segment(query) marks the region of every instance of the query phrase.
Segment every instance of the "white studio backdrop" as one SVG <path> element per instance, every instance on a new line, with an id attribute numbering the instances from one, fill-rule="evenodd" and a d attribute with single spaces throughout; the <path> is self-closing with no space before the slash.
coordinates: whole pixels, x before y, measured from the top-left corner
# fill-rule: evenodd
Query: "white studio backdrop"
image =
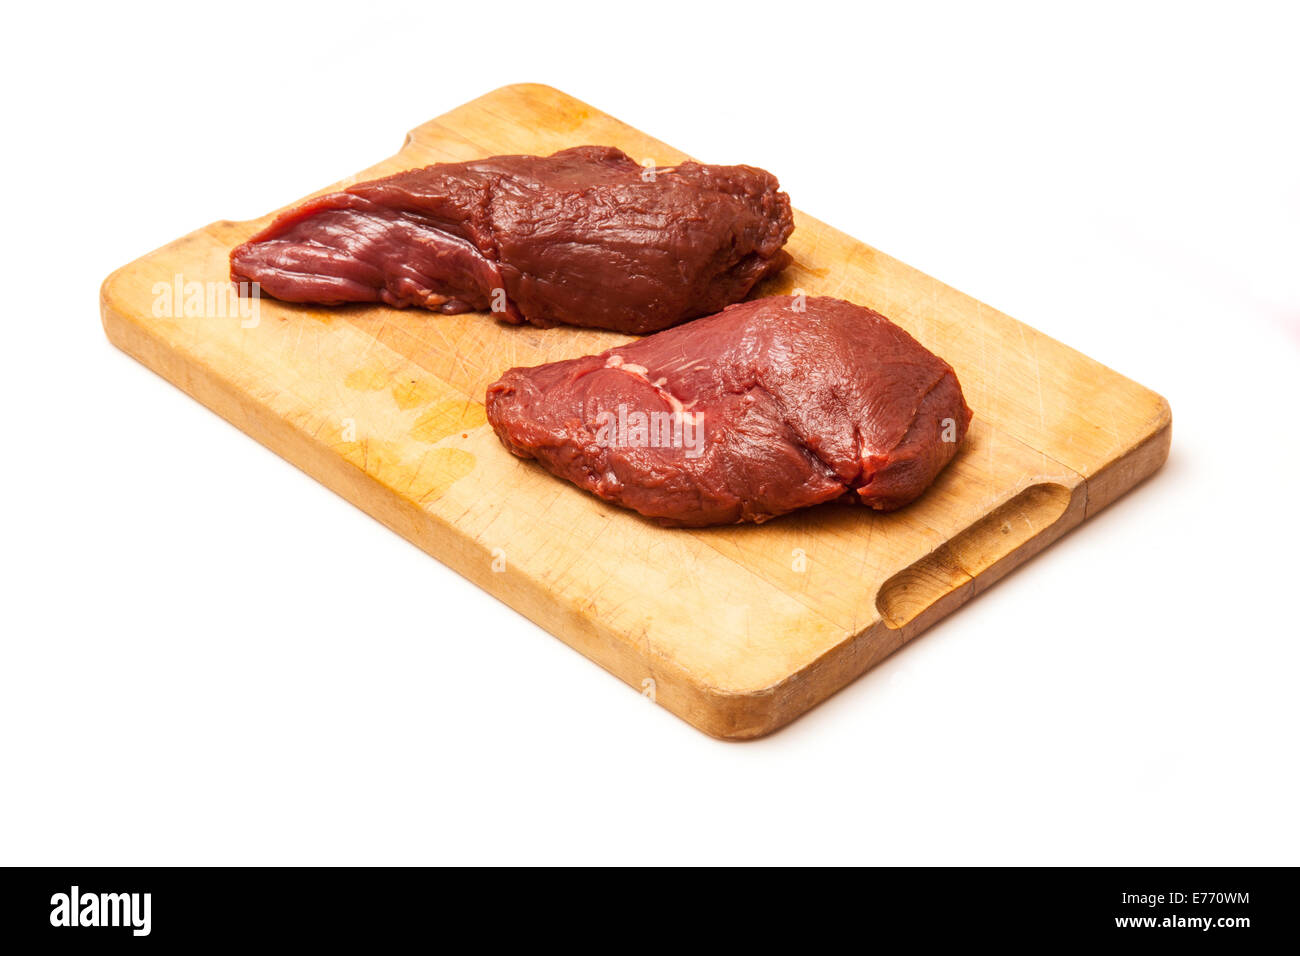
<path id="1" fill-rule="evenodd" d="M 11 11 L 5 79 L 8 297 L 4 398 L 4 599 L 0 635 L 0 864 L 563 862 L 1242 864 L 1297 863 L 1296 670 L 1296 384 L 1300 377 L 1300 71 L 1293 47 L 1299 20 L 1287 5 L 1096 4 L 1076 16 L 1035 5 L 700 4 L 687 10 L 618 4 L 229 4 Z M 748 162 L 774 171 L 799 208 L 1058 338 L 1167 396 L 1174 410 L 1174 448 L 1164 471 L 828 702 L 773 737 L 739 746 L 707 739 L 374 522 L 110 346 L 98 328 L 97 285 L 114 268 L 213 219 L 249 219 L 393 154 L 407 130 L 500 84 L 547 82 L 710 163 Z"/>

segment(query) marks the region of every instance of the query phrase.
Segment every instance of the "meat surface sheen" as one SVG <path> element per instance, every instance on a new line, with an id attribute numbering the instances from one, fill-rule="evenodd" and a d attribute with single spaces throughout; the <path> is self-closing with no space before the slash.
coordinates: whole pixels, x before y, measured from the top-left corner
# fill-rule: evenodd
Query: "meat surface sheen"
<path id="1" fill-rule="evenodd" d="M 782 248 L 794 227 L 789 201 L 773 175 L 750 166 L 713 166 L 687 162 L 674 167 L 644 168 L 618 149 L 585 145 L 548 156 L 499 156 L 471 162 L 439 164 L 356 185 L 307 202 L 279 216 L 270 226 L 231 252 L 231 279 L 260 283 L 262 292 L 286 301 L 332 305 L 355 302 L 421 307 L 440 312 L 491 311 L 504 321 L 545 326 L 568 324 L 644 334 L 713 312 L 744 298 L 759 280 L 782 269 L 790 259 Z"/>
<path id="2" fill-rule="evenodd" d="M 972 419 L 953 368 L 880 314 L 840 299 L 780 296 L 733 305 L 719 313 L 592 356 L 508 371 L 486 391 L 486 415 L 505 447 L 602 498 L 674 527 L 763 521 L 793 510 L 844 497 L 879 510 L 894 510 L 918 498 L 954 456 Z"/>

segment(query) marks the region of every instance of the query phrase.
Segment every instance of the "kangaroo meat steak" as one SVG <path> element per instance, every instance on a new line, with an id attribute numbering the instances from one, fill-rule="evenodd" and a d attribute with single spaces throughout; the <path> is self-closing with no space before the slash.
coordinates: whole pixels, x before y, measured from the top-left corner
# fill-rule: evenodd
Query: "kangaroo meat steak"
<path id="1" fill-rule="evenodd" d="M 956 453 L 972 417 L 953 368 L 877 312 L 837 299 L 781 296 L 732 305 L 721 312 L 596 355 L 508 371 L 486 391 L 486 415 L 505 447 L 598 496 L 670 526 L 696 526 L 763 521 L 793 510 L 837 499 L 856 500 L 881 511 L 899 508 L 920 496 Z"/>
<path id="2" fill-rule="evenodd" d="M 568 324 L 643 334 L 708 314 L 744 298 L 759 280 L 782 269 L 790 259 L 782 248 L 794 227 L 789 200 L 770 173 L 748 166 L 715 166 L 686 162 L 673 167 L 644 168 L 618 149 L 586 145 L 544 157 L 517 155 L 426 166 L 315 198 L 279 216 L 267 228 L 231 252 L 231 279 L 259 283 L 262 292 L 281 300 L 319 304 L 378 303 L 444 312 L 491 311 L 504 321 L 545 326 Z"/>

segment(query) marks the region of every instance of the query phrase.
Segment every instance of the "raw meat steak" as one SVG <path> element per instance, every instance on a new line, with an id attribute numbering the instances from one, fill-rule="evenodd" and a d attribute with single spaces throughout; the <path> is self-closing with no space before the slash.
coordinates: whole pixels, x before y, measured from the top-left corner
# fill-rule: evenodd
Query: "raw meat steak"
<path id="1" fill-rule="evenodd" d="M 585 145 L 548 156 L 500 156 L 471 162 L 439 164 L 356 185 L 307 202 L 286 213 L 231 254 L 231 279 L 259 282 L 263 292 L 282 300 L 313 303 L 382 302 L 395 307 L 417 306 L 440 312 L 491 311 L 504 321 L 547 326 L 561 323 L 639 333 L 654 331 L 718 310 L 743 298 L 761 278 L 781 270 L 790 260 L 782 247 L 794 227 L 789 201 L 771 174 L 749 166 L 711 166 L 688 162 L 675 167 L 643 168 L 618 149 Z"/>
<path id="2" fill-rule="evenodd" d="M 955 454 L 972 418 L 953 369 L 877 312 L 837 299 L 781 296 L 732 305 L 719 313 L 596 355 L 508 371 L 486 391 L 487 416 L 505 447 L 600 497 L 672 526 L 700 526 L 764 520 L 799 508 L 845 497 L 881 510 L 894 510 L 918 498 Z"/>

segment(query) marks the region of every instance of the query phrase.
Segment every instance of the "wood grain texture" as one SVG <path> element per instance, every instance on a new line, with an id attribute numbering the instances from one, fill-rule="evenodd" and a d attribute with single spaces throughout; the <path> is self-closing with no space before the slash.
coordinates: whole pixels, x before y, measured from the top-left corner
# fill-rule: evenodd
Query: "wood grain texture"
<path id="1" fill-rule="evenodd" d="M 630 338 L 610 332 L 501 326 L 484 314 L 449 316 L 376 307 L 314 308 L 261 300 L 257 323 L 213 309 L 189 316 L 179 302 L 159 308 L 160 288 L 175 281 L 225 284 L 228 252 L 271 220 L 213 223 L 120 269 L 105 280 L 100 298 L 104 326 L 110 341 L 330 488 L 695 726 L 721 738 L 750 738 L 773 731 L 822 700 L 1156 470 L 1168 455 L 1171 410 L 1162 398 L 1087 357 L 798 211 L 790 248 L 796 264 L 758 292 L 831 294 L 875 308 L 954 365 L 976 418 L 966 445 L 924 498 L 888 516 L 832 504 L 756 526 L 670 531 L 608 505 L 508 454 L 484 422 L 484 389 L 506 369 L 596 352 Z M 399 154 L 328 189 L 421 165 L 505 153 L 545 153 L 580 144 L 607 144 L 666 165 L 685 155 L 548 86 L 516 85 L 496 90 L 412 131 Z"/>

